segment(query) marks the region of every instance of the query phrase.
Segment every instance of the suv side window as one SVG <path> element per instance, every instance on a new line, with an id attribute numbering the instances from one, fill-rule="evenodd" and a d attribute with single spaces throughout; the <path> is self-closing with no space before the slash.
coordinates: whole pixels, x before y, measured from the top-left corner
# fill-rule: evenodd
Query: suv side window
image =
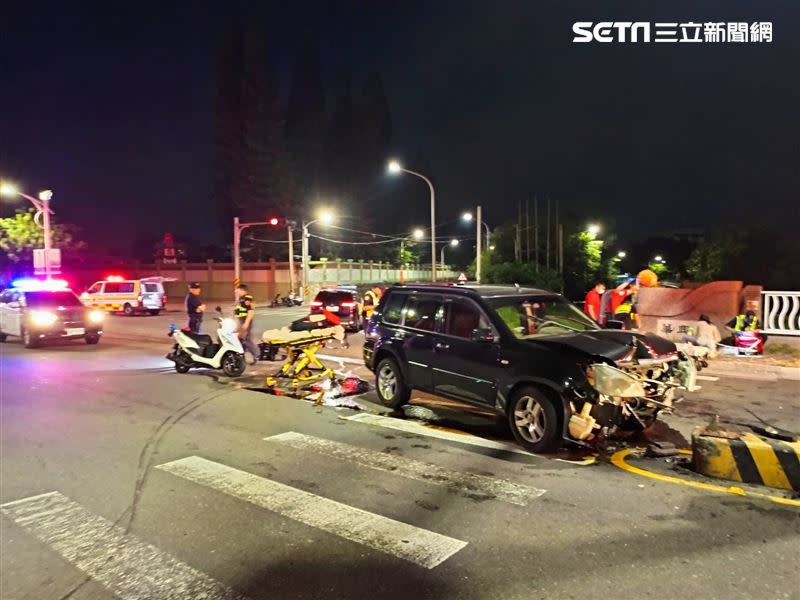
<path id="1" fill-rule="evenodd" d="M 437 316 L 442 306 L 442 302 L 440 298 L 431 296 L 414 296 L 409 299 L 404 310 L 404 326 L 425 331 L 431 332 L 435 331 Z"/>
<path id="2" fill-rule="evenodd" d="M 470 338 L 473 332 L 478 329 L 486 329 L 491 328 L 489 321 L 476 304 L 469 300 L 462 298 L 456 298 L 446 302 L 445 309 L 444 333 L 450 335 L 462 338 Z"/>
<path id="3" fill-rule="evenodd" d="M 408 294 L 390 293 L 385 306 L 383 309 L 382 320 L 384 323 L 397 325 L 401 324 L 403 315 L 403 307 L 408 297 Z"/>

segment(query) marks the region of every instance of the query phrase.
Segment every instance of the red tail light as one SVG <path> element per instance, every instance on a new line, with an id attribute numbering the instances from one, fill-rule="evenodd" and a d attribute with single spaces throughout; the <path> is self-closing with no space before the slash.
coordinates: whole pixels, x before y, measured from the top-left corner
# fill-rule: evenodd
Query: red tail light
<path id="1" fill-rule="evenodd" d="M 166 305 L 167 304 L 168 298 L 166 294 L 165 293 L 162 297 L 162 305 Z"/>

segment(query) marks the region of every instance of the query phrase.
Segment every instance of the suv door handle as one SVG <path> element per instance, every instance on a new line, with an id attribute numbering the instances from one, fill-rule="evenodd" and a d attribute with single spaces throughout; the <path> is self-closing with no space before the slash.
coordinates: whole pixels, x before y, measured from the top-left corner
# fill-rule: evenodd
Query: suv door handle
<path id="1" fill-rule="evenodd" d="M 435 345 L 435 349 L 438 350 L 448 350 L 450 347 L 450 345 L 446 343 L 441 342 L 437 342 Z"/>

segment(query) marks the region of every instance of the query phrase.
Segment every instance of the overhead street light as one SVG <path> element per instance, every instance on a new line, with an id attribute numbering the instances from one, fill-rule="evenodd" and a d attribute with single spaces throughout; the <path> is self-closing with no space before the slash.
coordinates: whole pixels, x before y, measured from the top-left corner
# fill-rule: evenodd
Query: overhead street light
<path id="1" fill-rule="evenodd" d="M 422 229 L 418 228 L 412 232 L 412 235 L 413 239 L 417 240 L 421 240 L 424 236 L 424 232 Z"/>
<path id="2" fill-rule="evenodd" d="M 420 173 L 403 168 L 399 162 L 395 160 L 390 160 L 387 166 L 387 171 L 391 174 L 407 173 L 423 179 L 427 184 L 429 188 L 430 194 L 431 232 L 430 230 L 431 248 L 431 278 L 434 283 L 436 280 L 436 253 L 435 230 L 435 193 L 433 184 L 429 179 Z"/>
<path id="3" fill-rule="evenodd" d="M 626 257 L 626 252 L 624 251 L 620 251 L 617 253 L 617 257 L 621 259 Z"/>
<path id="4" fill-rule="evenodd" d="M 662 256 L 660 255 L 656 255 L 654 258 L 655 261 L 658 262 L 662 262 L 663 260 Z"/>
<path id="5" fill-rule="evenodd" d="M 52 238 L 50 220 L 51 211 L 49 203 L 53 196 L 52 190 L 44 190 L 38 193 L 38 199 L 22 192 L 13 184 L 9 182 L 0 182 L 0 195 L 8 197 L 13 197 L 18 196 L 26 199 L 32 203 L 37 211 L 36 217 L 41 214 L 42 216 L 42 226 L 44 230 L 44 253 L 45 275 L 46 279 L 50 280 L 52 275 L 51 262 L 51 254 Z"/>
<path id="6" fill-rule="evenodd" d="M 330 209 L 321 209 L 318 213 L 318 217 L 308 222 L 302 221 L 301 255 L 302 287 L 302 297 L 305 299 L 307 295 L 310 276 L 310 267 L 309 263 L 310 259 L 309 252 L 309 227 L 314 223 L 319 222 L 325 225 L 331 224 L 335 219 L 335 215 Z"/>
<path id="7" fill-rule="evenodd" d="M 471 212 L 465 212 L 462 216 L 462 220 L 464 220 L 466 222 L 470 222 L 473 220 L 473 216 Z"/>
<path id="8" fill-rule="evenodd" d="M 443 266 L 445 264 L 444 259 L 444 251 L 448 244 L 443 244 L 440 253 L 440 262 Z M 449 246 L 453 248 L 457 247 L 459 244 L 459 240 L 454 238 L 449 241 Z"/>
<path id="9" fill-rule="evenodd" d="M 587 228 L 587 232 L 592 236 L 595 237 L 600 233 L 601 229 L 600 225 L 596 224 L 589 224 Z"/>

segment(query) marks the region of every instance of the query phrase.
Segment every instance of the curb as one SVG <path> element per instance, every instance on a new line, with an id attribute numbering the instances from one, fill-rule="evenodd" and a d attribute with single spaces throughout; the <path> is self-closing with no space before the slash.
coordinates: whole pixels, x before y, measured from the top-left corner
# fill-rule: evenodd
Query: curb
<path id="1" fill-rule="evenodd" d="M 751 433 L 735 434 L 735 438 L 720 437 L 704 434 L 704 428 L 697 428 L 692 435 L 692 449 L 694 470 L 702 475 L 744 483 L 757 484 L 779 489 L 800 491 L 800 442 L 787 442 L 759 437 Z"/>
<path id="2" fill-rule="evenodd" d="M 703 370 L 709 374 L 731 376 L 735 376 L 741 378 L 748 378 L 751 374 L 754 379 L 764 379 L 764 377 L 772 377 L 789 380 L 800 381 L 800 368 L 773 365 L 741 364 L 734 364 L 712 360 L 707 368 Z"/>

